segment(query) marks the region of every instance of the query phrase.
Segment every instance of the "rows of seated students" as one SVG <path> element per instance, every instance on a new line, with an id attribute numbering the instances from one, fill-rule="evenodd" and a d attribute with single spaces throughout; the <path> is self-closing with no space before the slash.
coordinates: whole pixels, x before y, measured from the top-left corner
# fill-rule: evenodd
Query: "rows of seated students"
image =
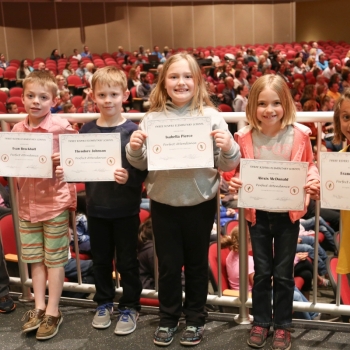
<path id="1" fill-rule="evenodd" d="M 57 105 L 51 110 L 55 113 L 91 113 L 98 112 L 91 97 L 90 83 L 94 70 L 107 65 L 117 66 L 128 75 L 128 87 L 131 92 L 129 99 L 123 106 L 125 111 L 147 112 L 149 95 L 157 82 L 157 77 L 164 61 L 175 52 L 186 51 L 192 53 L 202 67 L 202 71 L 206 81 L 212 102 L 223 112 L 235 111 L 244 112 L 249 96 L 249 91 L 253 83 L 261 76 L 267 74 L 279 74 L 289 86 L 298 111 L 332 111 L 335 101 L 343 90 L 350 86 L 350 45 L 344 42 L 320 41 L 315 42 L 284 43 L 226 46 L 187 48 L 180 48 L 173 50 L 166 46 L 162 53 L 158 46 L 154 46 L 153 51 L 142 46 L 133 52 L 125 51 L 121 45 L 116 52 L 99 54 L 91 53 L 88 46 L 84 46 L 83 51 L 79 54 L 77 49 L 73 49 L 73 55 L 67 57 L 54 49 L 46 60 L 41 58 L 6 61 L 5 56 L 0 53 L 0 77 L 10 70 L 16 70 L 17 74 L 16 81 L 18 85 L 33 69 L 48 70 L 56 77 L 59 93 Z M 10 112 L 5 103 L 16 103 L 20 114 L 25 112 L 20 97 L 22 92 L 20 87 L 13 87 L 6 93 L 0 90 L 0 113 Z M 330 150 L 338 150 L 341 145 L 335 146 L 330 142 L 332 138 L 332 124 L 326 124 L 323 129 L 324 145 Z M 312 140 L 316 142 L 317 130 L 313 123 L 307 123 L 312 131 Z M 147 65 L 152 60 L 157 60 L 157 68 L 151 69 Z"/>

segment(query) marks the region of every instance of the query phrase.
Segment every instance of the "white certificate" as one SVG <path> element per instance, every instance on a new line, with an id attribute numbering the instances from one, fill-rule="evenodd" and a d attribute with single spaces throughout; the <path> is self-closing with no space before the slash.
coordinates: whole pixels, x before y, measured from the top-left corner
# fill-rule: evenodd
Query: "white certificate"
<path id="1" fill-rule="evenodd" d="M 324 208 L 340 209 L 345 210 L 350 210 L 350 204 L 349 200 L 350 196 L 350 153 L 342 152 L 339 153 L 335 152 L 325 152 L 321 153 L 320 162 L 321 186 L 321 207 Z"/>
<path id="2" fill-rule="evenodd" d="M 306 183 L 308 167 L 308 162 L 273 161 L 241 159 L 240 164 L 240 178 L 243 184 L 239 191 L 238 202 L 238 207 L 261 209 L 262 210 L 276 210 L 280 211 L 299 210 L 304 210 L 305 195 L 304 186 Z"/>
<path id="3" fill-rule="evenodd" d="M 114 170 L 121 167 L 121 145 L 119 133 L 97 133 L 95 134 L 67 134 L 59 135 L 60 139 L 60 152 L 61 164 L 63 167 L 65 181 L 77 182 L 94 181 L 114 181 Z"/>
<path id="4" fill-rule="evenodd" d="M 211 135 L 211 117 L 187 117 L 189 118 L 167 119 L 154 119 L 146 121 L 147 143 L 148 170 L 165 170 L 178 169 L 201 168 L 214 167 L 213 144 L 213 139 Z"/>
<path id="5" fill-rule="evenodd" d="M 11 132 L 0 132 L 0 176 L 37 178 L 52 178 L 53 172 L 52 162 L 51 158 L 53 150 L 53 135 L 50 133 L 33 133 Z"/>

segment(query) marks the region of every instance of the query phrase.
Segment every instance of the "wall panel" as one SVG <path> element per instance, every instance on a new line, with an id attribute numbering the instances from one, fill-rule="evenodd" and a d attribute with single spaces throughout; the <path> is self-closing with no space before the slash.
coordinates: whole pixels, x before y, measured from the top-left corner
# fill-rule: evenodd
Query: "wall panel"
<path id="1" fill-rule="evenodd" d="M 214 12 L 214 27 L 213 29 L 215 33 L 214 40 L 213 44 L 209 44 L 205 46 L 211 45 L 214 46 L 222 45 L 221 46 L 231 45 L 235 45 L 235 37 L 234 28 L 235 24 L 234 19 L 234 14 L 235 6 L 231 4 L 219 4 L 215 5 L 213 10 Z"/>
<path id="2" fill-rule="evenodd" d="M 67 4 L 63 3 L 56 3 L 57 18 L 58 26 L 58 33 L 60 45 L 60 50 L 68 55 L 72 54 L 74 48 L 77 48 L 79 52 L 82 52 L 86 41 L 85 36 L 84 28 L 79 26 L 81 25 L 80 16 L 80 7 L 78 3 L 71 3 Z"/>
<path id="3" fill-rule="evenodd" d="M 11 59 L 12 58 L 25 57 L 28 55 L 33 56 L 32 45 L 32 40 L 30 28 L 29 13 L 28 3 L 15 4 L 17 3 L 3 3 L 4 19 L 5 19 L 4 23 L 6 28 L 6 33 L 8 49 L 8 58 Z"/>
<path id="4" fill-rule="evenodd" d="M 166 45 L 174 48 L 187 47 L 247 44 L 288 41 L 292 41 L 294 26 L 294 12 L 295 4 L 286 3 L 272 4 L 272 2 L 249 4 L 234 1 L 212 2 L 186 2 L 182 3 L 151 0 L 147 2 L 136 3 L 132 2 L 103 2 L 93 1 L 81 3 L 73 2 L 58 2 L 30 3 L 30 13 L 26 2 L 2 3 L 5 17 L 5 30 L 1 30 L 0 21 L 0 50 L 6 51 L 5 36 L 7 37 L 9 58 L 18 58 L 38 56 L 48 57 L 52 49 L 56 48 L 70 56 L 75 47 L 81 52 L 84 45 L 88 45 L 92 52 L 101 53 L 105 51 L 114 52 L 120 44 L 128 51 L 137 50 L 139 45 L 152 49 L 155 44 L 162 48 Z M 315 3 L 304 2 L 297 5 L 298 15 L 301 20 L 297 28 L 300 37 L 316 36 L 321 39 L 328 34 L 333 35 L 327 22 L 321 27 L 319 18 L 306 20 L 305 11 L 310 12 Z M 326 11 L 326 1 L 321 0 L 321 14 L 334 13 Z M 347 35 L 345 30 L 339 30 L 338 22 L 331 25 L 337 27 L 338 37 Z M 337 12 L 344 29 L 347 16 Z M 339 10 L 346 0 L 334 0 Z M 308 32 L 302 31 L 301 27 L 308 27 Z"/>
<path id="5" fill-rule="evenodd" d="M 213 43 L 214 41 L 214 33 L 213 10 L 214 5 L 208 4 L 204 4 L 200 5 L 196 3 L 193 7 L 194 21 L 194 46 L 198 47 L 199 46 L 205 47 L 209 45 L 208 42 Z"/>
<path id="6" fill-rule="evenodd" d="M 30 3 L 30 9 L 32 21 L 33 45 L 34 57 L 40 57 L 45 58 L 49 56 L 54 48 L 60 49 L 59 45 L 58 36 L 58 32 L 56 28 L 56 23 L 54 7 L 54 3 L 45 3 L 41 4 L 37 3 Z M 42 15 L 42 10 L 45 14 L 45 16 Z M 70 52 L 65 52 L 66 54 L 70 54 Z"/>
<path id="7" fill-rule="evenodd" d="M 174 47 L 177 48 L 181 47 L 185 48 L 189 47 L 193 47 L 194 43 L 193 22 L 193 12 L 192 3 L 186 4 L 184 3 L 180 5 L 178 4 L 173 4 L 173 12 L 174 34 Z"/>
<path id="8" fill-rule="evenodd" d="M 254 44 L 254 28 L 253 5 L 247 4 L 249 5 L 236 4 L 234 7 L 234 26 L 235 40 L 236 44 Z"/>
<path id="9" fill-rule="evenodd" d="M 173 27 L 172 8 L 170 3 L 155 3 L 151 5 L 151 19 L 151 31 L 152 35 L 151 42 L 149 45 L 142 43 L 145 47 L 152 49 L 154 45 L 159 45 L 161 52 L 166 45 L 171 48 L 174 47 L 174 36 Z"/>
<path id="10" fill-rule="evenodd" d="M 107 35 L 109 52 L 111 53 L 117 51 L 118 46 L 123 46 L 125 50 L 130 51 L 129 30 L 129 25 L 127 15 L 127 8 L 125 5 L 118 3 L 105 3 L 107 27 Z"/>
<path id="11" fill-rule="evenodd" d="M 273 20 L 273 5 L 269 4 L 255 4 L 253 8 L 254 14 L 254 43 L 258 43 L 262 44 L 266 42 L 273 42 L 273 29 L 274 25 Z"/>
<path id="12" fill-rule="evenodd" d="M 292 31 L 295 13 L 294 15 L 293 10 L 293 6 L 290 4 L 276 4 L 274 7 L 274 37 L 273 42 L 281 43 L 284 42 L 293 42 L 293 33 Z"/>
<path id="13" fill-rule="evenodd" d="M 152 43 L 151 40 L 151 33 L 150 8 L 147 3 L 133 3 L 129 3 L 128 8 L 130 32 L 130 51 L 137 50 L 140 44 L 151 48 Z"/>

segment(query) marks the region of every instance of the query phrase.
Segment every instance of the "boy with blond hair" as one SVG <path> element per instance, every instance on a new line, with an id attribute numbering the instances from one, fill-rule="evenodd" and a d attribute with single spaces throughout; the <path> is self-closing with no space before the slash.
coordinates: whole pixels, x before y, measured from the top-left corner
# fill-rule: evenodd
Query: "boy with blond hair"
<path id="1" fill-rule="evenodd" d="M 81 128 L 80 133 L 120 133 L 121 138 L 122 162 L 122 168 L 114 170 L 115 181 L 99 182 L 86 182 L 86 194 L 87 214 L 96 291 L 94 300 L 98 305 L 92 324 L 94 328 L 101 329 L 108 328 L 111 323 L 111 315 L 113 311 L 113 300 L 115 296 L 115 287 L 112 277 L 112 266 L 115 248 L 117 257 L 116 266 L 121 278 L 121 284 L 123 288 L 123 294 L 119 301 L 119 308 L 120 314 L 114 333 L 120 335 L 131 334 L 136 328 L 136 323 L 140 306 L 139 302 L 142 286 L 139 276 L 137 253 L 137 245 L 141 196 L 141 187 L 147 172 L 138 170 L 131 166 L 126 158 L 125 146 L 129 141 L 131 134 L 138 129 L 137 125 L 123 117 L 121 113 L 123 101 L 128 100 L 127 80 L 125 74 L 117 68 L 108 66 L 95 71 L 92 80 L 92 98 L 100 111 L 100 116 L 97 120 L 87 123 Z M 56 175 L 63 179 L 63 167 L 57 167 Z"/>
<path id="2" fill-rule="evenodd" d="M 59 308 L 59 302 L 62 291 L 64 279 L 64 267 L 68 260 L 69 238 L 68 233 L 69 209 L 74 209 L 76 205 L 76 195 L 74 185 L 60 182 L 53 173 L 53 178 L 17 178 L 19 221 L 19 227 L 21 242 L 21 258 L 23 262 L 30 263 L 31 267 L 35 304 L 35 309 L 27 311 L 23 318 L 26 322 L 22 327 L 22 332 L 26 333 L 37 329 L 36 338 L 41 340 L 51 338 L 56 335 L 63 318 Z M 59 162 L 59 134 L 72 133 L 77 133 L 67 121 L 50 114 L 50 108 L 56 104 L 57 94 L 57 84 L 48 72 L 34 71 L 23 82 L 23 92 L 22 99 L 28 116 L 22 121 L 16 124 L 12 131 L 17 132 L 53 133 L 53 153 L 52 158 L 54 168 Z M 49 285 L 49 296 L 47 306 L 45 300 L 46 283 L 47 278 Z"/>

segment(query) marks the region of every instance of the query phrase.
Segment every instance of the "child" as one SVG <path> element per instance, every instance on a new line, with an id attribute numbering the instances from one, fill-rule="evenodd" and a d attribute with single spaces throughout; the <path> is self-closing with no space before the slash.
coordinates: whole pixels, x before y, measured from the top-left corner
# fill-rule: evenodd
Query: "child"
<path id="1" fill-rule="evenodd" d="M 92 79 L 92 97 L 96 103 L 101 113 L 98 119 L 85 124 L 81 129 L 79 133 L 120 133 L 121 137 L 122 161 L 122 167 L 114 171 L 115 181 L 86 183 L 86 206 L 96 289 L 94 300 L 98 305 L 92 324 L 94 328 L 101 329 L 108 328 L 111 323 L 110 317 L 113 312 L 113 300 L 115 296 L 115 288 L 112 277 L 112 270 L 115 248 L 117 257 L 116 266 L 121 278 L 123 290 L 123 295 L 119 301 L 120 316 L 115 329 L 116 334 L 125 335 L 133 332 L 136 328 L 136 323 L 140 306 L 139 302 L 142 286 L 139 276 L 137 253 L 138 230 L 140 222 L 139 213 L 141 198 L 141 186 L 147 174 L 130 166 L 125 155 L 125 147 L 129 140 L 130 136 L 137 128 L 136 124 L 124 118 L 121 114 L 122 102 L 128 99 L 127 82 L 124 73 L 114 67 L 107 67 L 97 70 Z M 57 167 L 57 176 L 63 177 L 62 167 Z"/>
<path id="2" fill-rule="evenodd" d="M 299 230 L 299 219 L 306 213 L 306 207 L 304 211 L 295 211 L 283 212 L 246 209 L 246 215 L 251 237 L 255 270 L 253 292 L 253 310 L 254 322 L 247 344 L 256 348 L 264 346 L 270 327 L 273 323 L 275 329 L 272 349 L 290 349 L 291 345 L 290 333 L 289 329 L 291 325 L 294 282 L 293 275 L 293 265 Z M 252 159 L 309 162 L 307 183 L 304 187 L 307 194 L 319 199 L 319 175 L 316 167 L 312 161 L 312 151 L 309 137 L 310 131 L 306 126 L 295 123 L 295 106 L 287 85 L 280 76 L 266 75 L 256 81 L 251 90 L 246 111 L 249 125 L 236 133 L 235 139 L 241 147 L 242 157 Z M 231 192 L 236 192 L 243 184 L 237 172 L 230 182 Z M 271 302 L 272 278 L 273 276 L 273 319 Z"/>
<path id="3" fill-rule="evenodd" d="M 206 314 L 204 306 L 207 298 L 208 276 L 208 255 L 209 241 L 216 208 L 216 195 L 220 182 L 220 178 L 217 167 L 225 171 L 233 170 L 238 164 L 240 157 L 238 147 L 228 130 L 227 125 L 218 112 L 212 107 L 199 66 L 192 56 L 181 53 L 170 57 L 165 63 L 157 84 L 150 97 L 151 105 L 150 110 L 144 119 L 183 118 L 193 116 L 204 116 L 211 117 L 212 129 L 211 135 L 214 139 L 214 150 L 215 168 L 187 169 L 149 172 L 145 183 L 151 203 L 153 229 L 159 266 L 159 283 L 160 323 L 154 335 L 154 344 L 168 346 L 172 342 L 182 310 L 186 316 L 186 327 L 179 342 L 184 345 L 197 345 L 202 339 Z M 140 125 L 140 130 L 134 132 L 126 149 L 129 162 L 139 169 L 147 169 L 147 155 L 145 141 L 147 137 L 145 120 Z M 186 297 L 183 307 L 182 302 L 181 274 L 182 266 L 184 266 L 186 279 Z"/>
<path id="4" fill-rule="evenodd" d="M 69 209 L 75 209 L 76 201 L 76 194 L 74 185 L 60 182 L 54 175 L 53 178 L 17 178 L 19 218 L 19 228 L 22 248 L 21 253 L 22 262 L 31 263 L 31 268 L 35 302 L 35 309 L 27 311 L 23 318 L 29 317 L 22 327 L 22 332 L 26 333 L 37 329 L 36 338 L 41 340 L 51 338 L 56 335 L 63 318 L 58 306 L 63 287 L 64 275 L 64 267 L 68 260 L 69 238 L 68 233 Z M 53 133 L 53 154 L 52 158 L 54 167 L 59 163 L 59 134 L 70 133 L 76 133 L 67 120 L 51 115 L 50 108 L 56 104 L 57 97 L 57 84 L 47 71 L 34 71 L 23 82 L 23 101 L 25 109 L 28 114 L 25 120 L 16 124 L 12 130 L 16 132 Z M 47 307 L 45 303 L 45 294 L 47 278 L 49 286 L 49 295 Z"/>
<path id="5" fill-rule="evenodd" d="M 334 110 L 334 136 L 333 143 L 338 144 L 344 141 L 350 141 L 350 89 L 345 89 L 343 94 L 336 102 Z M 348 280 L 350 285 L 350 258 L 349 260 L 350 252 L 350 211 L 343 210 L 341 211 L 342 233 L 342 239 L 340 243 L 338 262 L 336 272 L 339 274 L 347 274 Z M 339 152 L 350 152 L 350 148 L 348 144 L 345 148 Z"/>

